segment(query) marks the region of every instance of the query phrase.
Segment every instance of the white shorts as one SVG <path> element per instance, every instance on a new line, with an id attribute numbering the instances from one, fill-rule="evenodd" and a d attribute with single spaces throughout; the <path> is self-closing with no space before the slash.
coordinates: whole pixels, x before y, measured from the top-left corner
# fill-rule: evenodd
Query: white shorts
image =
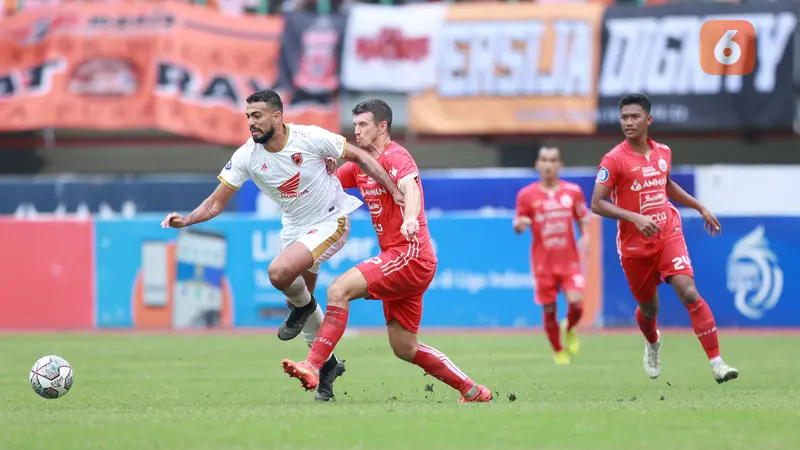
<path id="1" fill-rule="evenodd" d="M 348 216 L 343 216 L 338 218 L 330 218 L 307 227 L 284 227 L 281 232 L 281 251 L 296 242 L 301 242 L 308 248 L 314 259 L 314 264 L 308 272 L 319 273 L 319 266 L 340 250 L 347 242 L 350 231 L 350 220 Z"/>

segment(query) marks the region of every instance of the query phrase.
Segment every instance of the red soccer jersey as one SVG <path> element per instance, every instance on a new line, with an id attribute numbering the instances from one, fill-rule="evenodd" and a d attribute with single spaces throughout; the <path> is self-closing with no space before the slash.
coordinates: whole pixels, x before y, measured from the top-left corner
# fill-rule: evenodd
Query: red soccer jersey
<path id="1" fill-rule="evenodd" d="M 532 267 L 535 274 L 562 274 L 571 273 L 580 268 L 580 259 L 574 232 L 573 221 L 584 219 L 588 213 L 583 192 L 577 184 L 560 180 L 557 190 L 547 191 L 537 181 L 521 189 L 517 195 L 516 216 L 530 218 L 532 223 L 533 242 L 531 248 Z"/>
<path id="2" fill-rule="evenodd" d="M 617 206 L 628 211 L 650 216 L 662 230 L 649 239 L 638 231 L 633 223 L 626 221 L 618 221 L 617 250 L 621 256 L 647 256 L 657 250 L 658 243 L 663 239 L 681 231 L 681 220 L 677 209 L 669 202 L 666 187 L 672 164 L 672 155 L 669 147 L 658 143 L 648 138 L 648 144 L 652 150 L 648 158 L 634 151 L 626 141 L 619 144 L 604 156 L 600 163 L 596 182 L 612 188 L 611 200 Z"/>
<path id="3" fill-rule="evenodd" d="M 344 188 L 357 187 L 369 209 L 374 228 L 377 234 L 379 245 L 383 252 L 391 248 L 402 248 L 405 252 L 409 247 L 409 243 L 401 233 L 401 226 L 403 222 L 403 215 L 401 207 L 395 203 L 393 197 L 387 192 L 385 188 L 361 170 L 356 164 L 349 162 L 339 168 L 336 174 Z M 431 243 L 424 207 L 424 195 L 418 169 L 414 160 L 407 150 L 392 140 L 377 160 L 386 170 L 394 181 L 399 185 L 403 182 L 416 182 L 420 190 L 421 196 L 421 207 L 418 219 L 420 228 L 415 240 L 415 248 L 411 248 L 414 254 L 409 256 L 436 263 L 437 259 Z"/>

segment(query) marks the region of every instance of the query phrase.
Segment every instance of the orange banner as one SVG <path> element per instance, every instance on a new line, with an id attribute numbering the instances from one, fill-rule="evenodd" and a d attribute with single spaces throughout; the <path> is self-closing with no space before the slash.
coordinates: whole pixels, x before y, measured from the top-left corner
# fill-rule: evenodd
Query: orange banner
<path id="1" fill-rule="evenodd" d="M 281 17 L 229 17 L 202 8 L 178 4 L 131 4 L 97 5 L 87 4 L 80 7 L 72 5 L 22 13 L 0 22 L 0 120 L 0 131 L 27 130 L 49 127 L 81 129 L 159 129 L 207 141 L 240 146 L 249 136 L 244 110 L 244 98 L 257 90 L 274 87 L 278 79 L 278 65 L 283 25 Z M 337 105 L 328 108 L 286 109 L 286 122 L 320 125 L 335 132 L 339 129 Z M 284 104 L 289 105 L 289 93 L 282 93 Z"/>
<path id="2" fill-rule="evenodd" d="M 450 5 L 441 37 L 441 44 L 437 57 L 437 84 L 435 88 L 412 97 L 410 101 L 410 127 L 416 133 L 461 135 L 471 134 L 552 133 L 589 134 L 595 132 L 597 103 L 596 84 L 600 55 L 600 42 L 604 5 L 597 3 L 585 4 L 459 3 Z"/>

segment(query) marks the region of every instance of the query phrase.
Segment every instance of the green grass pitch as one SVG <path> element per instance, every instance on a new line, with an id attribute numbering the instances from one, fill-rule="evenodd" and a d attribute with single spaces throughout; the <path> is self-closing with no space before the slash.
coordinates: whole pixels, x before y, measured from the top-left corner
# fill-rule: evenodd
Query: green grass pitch
<path id="1" fill-rule="evenodd" d="M 312 395 L 282 373 L 279 362 L 285 357 L 301 359 L 307 354 L 301 340 L 283 343 L 270 334 L 208 334 L 186 335 L 98 334 L 0 335 L 0 450 L 50 449 L 69 450 L 113 449 L 226 450 L 251 449 L 462 449 L 726 449 L 791 449 L 800 445 L 800 384 L 798 380 L 800 335 L 726 335 L 722 330 L 721 341 L 724 359 L 742 372 L 738 380 L 717 386 L 698 342 L 689 331 L 665 332 L 662 377 L 650 381 L 642 370 L 643 339 L 636 334 L 583 334 L 581 351 L 569 366 L 555 366 L 542 334 L 422 334 L 423 341 L 441 350 L 474 379 L 490 387 L 497 395 L 492 404 L 457 404 L 458 394 L 413 366 L 394 358 L 382 334 L 344 338 L 336 352 L 347 361 L 347 372 L 336 384 L 337 402 L 316 405 Z M 75 385 L 66 397 L 50 401 L 37 397 L 28 384 L 28 370 L 36 359 L 49 353 L 65 357 L 75 368 Z"/>

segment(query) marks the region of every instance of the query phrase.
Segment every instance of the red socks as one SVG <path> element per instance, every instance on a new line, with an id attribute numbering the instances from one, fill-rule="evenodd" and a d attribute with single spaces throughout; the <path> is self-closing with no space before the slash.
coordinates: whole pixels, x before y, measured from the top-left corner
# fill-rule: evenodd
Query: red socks
<path id="1" fill-rule="evenodd" d="M 348 309 L 332 306 L 328 306 L 325 312 L 325 316 L 309 353 L 307 361 L 319 371 L 329 358 L 335 347 L 343 335 L 346 328 L 349 311 Z"/>
<path id="2" fill-rule="evenodd" d="M 467 393 L 475 384 L 472 380 L 450 361 L 446 355 L 435 349 L 424 344 L 420 343 L 419 347 L 414 357 L 411 362 L 420 367 L 428 374 L 436 378 L 455 389 L 459 391 L 462 395 Z"/>
<path id="3" fill-rule="evenodd" d="M 567 330 L 572 330 L 578 323 L 583 313 L 583 302 L 578 302 L 574 303 L 568 303 L 567 320 Z"/>
<path id="4" fill-rule="evenodd" d="M 545 311 L 543 313 L 543 326 L 552 347 L 555 352 L 561 352 L 563 349 L 560 342 L 560 331 L 556 316 L 556 311 L 549 312 Z"/>
<path id="5" fill-rule="evenodd" d="M 640 329 L 645 338 L 648 343 L 653 344 L 658 341 L 657 326 L 657 317 L 652 318 L 654 319 L 648 320 L 641 311 L 638 305 L 635 313 L 636 319 Z"/>
<path id="6" fill-rule="evenodd" d="M 711 310 L 702 298 L 690 305 L 685 305 L 689 314 L 693 329 L 707 355 L 709 360 L 720 356 L 717 329 Z"/>

